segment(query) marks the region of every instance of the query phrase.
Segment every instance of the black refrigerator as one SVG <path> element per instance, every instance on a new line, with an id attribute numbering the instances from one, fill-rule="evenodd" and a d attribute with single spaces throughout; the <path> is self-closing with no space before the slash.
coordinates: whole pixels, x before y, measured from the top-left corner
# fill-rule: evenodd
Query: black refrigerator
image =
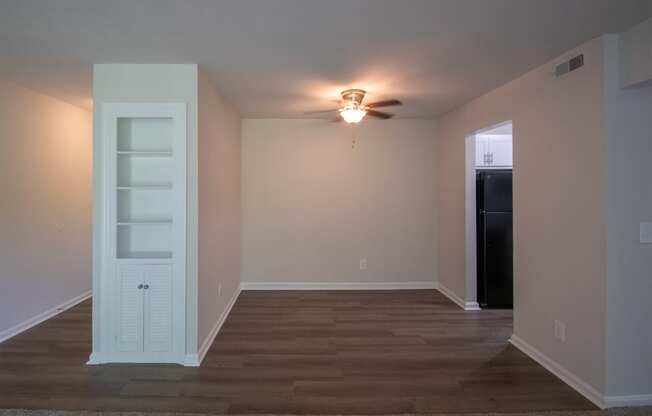
<path id="1" fill-rule="evenodd" d="M 513 308 L 513 238 L 512 207 L 512 170 L 485 170 L 477 172 L 476 183 L 477 201 L 477 258 L 478 262 L 477 277 L 478 302 L 482 308 Z"/>

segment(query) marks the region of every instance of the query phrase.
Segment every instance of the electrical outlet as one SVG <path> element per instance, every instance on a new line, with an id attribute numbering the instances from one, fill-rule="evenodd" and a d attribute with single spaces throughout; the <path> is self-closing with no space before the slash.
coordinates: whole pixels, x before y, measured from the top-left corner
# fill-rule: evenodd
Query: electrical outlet
<path id="1" fill-rule="evenodd" d="M 361 259 L 360 258 L 359 265 L 359 269 L 362 270 L 366 270 L 367 268 L 367 259 L 365 258 Z"/>
<path id="2" fill-rule="evenodd" d="M 555 320 L 554 323 L 554 337 L 562 342 L 565 342 L 566 338 L 566 324 L 558 320 Z"/>
<path id="3" fill-rule="evenodd" d="M 218 296 L 221 296 L 222 290 L 222 285 L 220 282 L 218 285 Z"/>

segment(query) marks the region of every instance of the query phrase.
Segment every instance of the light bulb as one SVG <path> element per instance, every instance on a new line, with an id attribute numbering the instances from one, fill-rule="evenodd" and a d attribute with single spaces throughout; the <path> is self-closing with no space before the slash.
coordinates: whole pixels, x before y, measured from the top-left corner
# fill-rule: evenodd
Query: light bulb
<path id="1" fill-rule="evenodd" d="M 351 108 L 346 108 L 340 112 L 340 114 L 344 120 L 348 123 L 359 123 L 363 119 L 367 112 L 357 107 L 349 107 Z"/>

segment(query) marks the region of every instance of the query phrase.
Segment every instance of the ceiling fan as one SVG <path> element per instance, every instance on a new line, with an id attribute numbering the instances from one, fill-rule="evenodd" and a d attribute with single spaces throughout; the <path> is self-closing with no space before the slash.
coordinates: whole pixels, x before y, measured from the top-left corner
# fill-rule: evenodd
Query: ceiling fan
<path id="1" fill-rule="evenodd" d="M 333 121 L 341 121 L 342 119 L 348 123 L 359 123 L 366 115 L 377 118 L 384 119 L 389 119 L 393 117 L 393 114 L 378 111 L 374 108 L 396 106 L 402 105 L 401 101 L 395 99 L 391 99 L 365 104 L 363 102 L 366 92 L 361 89 L 348 89 L 341 92 L 342 102 L 342 107 L 328 110 L 306 112 L 305 115 L 313 114 L 335 112 L 339 112 L 339 117 Z"/>

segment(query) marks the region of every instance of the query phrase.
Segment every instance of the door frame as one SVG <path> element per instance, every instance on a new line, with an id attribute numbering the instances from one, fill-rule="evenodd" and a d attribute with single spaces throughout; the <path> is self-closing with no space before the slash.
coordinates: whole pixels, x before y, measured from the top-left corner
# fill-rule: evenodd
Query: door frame
<path id="1" fill-rule="evenodd" d="M 465 287 L 464 310 L 481 310 L 477 301 L 477 236 L 476 195 L 476 178 L 477 170 L 475 165 L 476 157 L 476 135 L 510 124 L 514 125 L 512 120 L 507 120 L 473 132 L 465 136 Z M 496 167 L 497 170 L 505 169 L 505 167 Z M 484 168 L 481 170 L 487 170 L 492 168 Z"/>

